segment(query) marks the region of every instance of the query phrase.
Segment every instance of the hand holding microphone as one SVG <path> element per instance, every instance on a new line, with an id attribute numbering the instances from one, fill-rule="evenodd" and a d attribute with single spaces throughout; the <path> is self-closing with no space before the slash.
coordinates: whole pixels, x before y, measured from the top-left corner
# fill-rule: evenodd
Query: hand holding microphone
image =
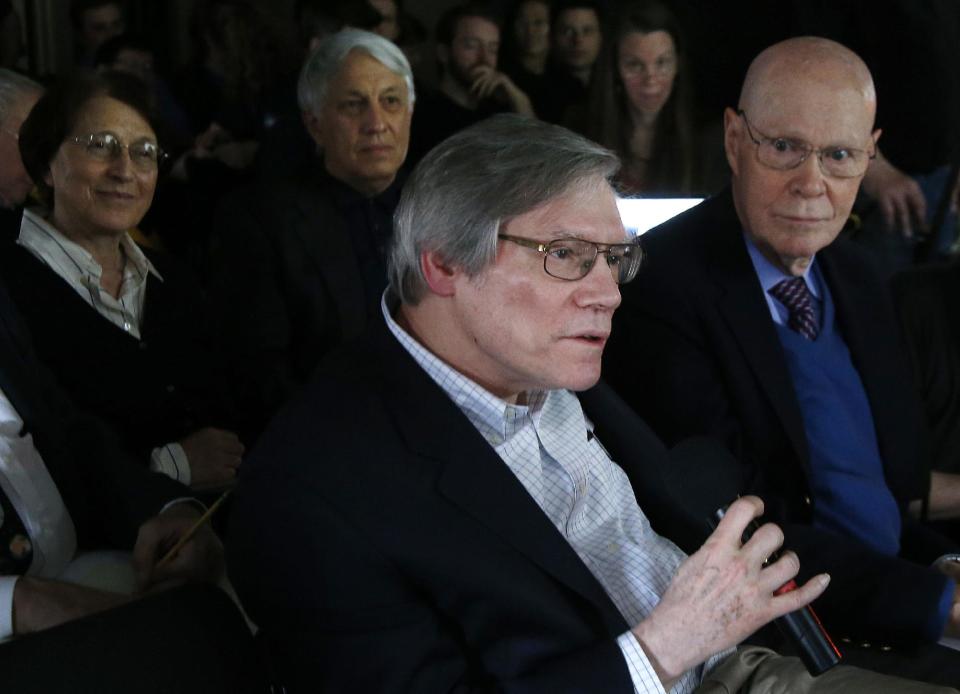
<path id="1" fill-rule="evenodd" d="M 792 642 L 797 649 L 799 656 L 812 676 L 816 676 L 837 665 L 842 660 L 842 655 L 822 625 L 812 606 L 808 604 L 795 611 L 790 612 L 773 620 L 778 627 Z M 742 536 L 743 543 L 748 542 L 760 526 L 754 518 L 747 525 Z M 774 595 L 781 595 L 794 591 L 798 586 L 792 578 L 774 591 Z M 764 563 L 766 565 L 779 561 L 781 557 L 779 550 L 775 548 Z M 718 522 L 723 518 L 728 507 L 716 510 L 715 517 Z"/>
<path id="2" fill-rule="evenodd" d="M 730 505 L 723 518 L 701 548 L 683 562 L 658 604 L 647 618 L 632 630 L 663 681 L 667 682 L 714 654 L 736 645 L 768 622 L 805 606 L 821 595 L 830 580 L 826 575 L 817 576 L 791 591 L 776 594 L 777 590 L 795 576 L 800 566 L 796 556 L 789 552 L 769 564 L 766 559 L 782 545 L 783 533 L 771 523 L 760 527 L 746 543 L 741 540 L 749 523 L 763 513 L 763 503 L 758 497 L 744 497 Z"/>

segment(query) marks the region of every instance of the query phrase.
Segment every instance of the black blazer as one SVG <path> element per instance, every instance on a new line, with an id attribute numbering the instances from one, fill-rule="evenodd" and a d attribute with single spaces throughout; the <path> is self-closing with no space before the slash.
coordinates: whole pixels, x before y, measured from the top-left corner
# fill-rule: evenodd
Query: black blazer
<path id="1" fill-rule="evenodd" d="M 635 282 L 623 288 L 623 302 L 614 319 L 613 338 L 604 361 L 605 377 L 669 445 L 694 434 L 719 438 L 741 462 L 741 489 L 764 497 L 769 518 L 786 525 L 787 541 L 800 555 L 802 578 L 827 570 L 834 578 L 820 605 L 826 621 L 841 633 L 861 634 L 871 640 L 917 640 L 935 611 L 945 585 L 943 577 L 919 564 L 869 553 L 852 541 L 810 528 L 811 502 L 807 481 L 809 458 L 801 412 L 773 322 L 742 237 L 742 229 L 728 190 L 641 237 L 649 258 Z M 875 421 L 887 483 L 901 506 L 925 494 L 929 479 L 917 399 L 907 374 L 888 293 L 856 249 L 839 240 L 816 255 L 832 294 L 841 328 L 865 387 Z M 901 554 L 926 563 L 952 547 L 944 540 L 905 518 Z"/>
<path id="2" fill-rule="evenodd" d="M 185 487 L 162 475 L 149 472 L 122 451 L 117 438 L 99 419 L 79 413 L 54 381 L 50 373 L 36 358 L 28 332 L 4 285 L 0 284 L 0 388 L 24 421 L 24 434 L 30 434 L 70 513 L 78 534 L 78 546 L 88 548 L 111 546 L 129 549 L 133 545 L 139 524 L 157 513 L 169 500 L 190 495 Z"/>
<path id="3" fill-rule="evenodd" d="M 237 371 L 247 375 L 249 388 L 240 396 L 242 405 L 261 426 L 297 388 L 308 380 L 322 357 L 334 347 L 359 336 L 367 322 L 366 299 L 360 270 L 350 237 L 350 231 L 329 190 L 329 176 L 317 170 L 303 179 L 242 190 L 226 198 L 217 210 L 212 273 L 208 286 L 216 304 L 223 333 L 231 340 L 231 358 Z"/>
<path id="4" fill-rule="evenodd" d="M 628 670 L 615 640 L 629 628 L 604 590 L 509 469 L 457 407 L 399 345 L 381 321 L 363 339 L 326 363 L 320 376 L 273 421 L 241 474 L 227 547 L 230 575 L 250 615 L 259 624 L 288 691 L 378 691 L 633 692 Z M 634 482 L 643 510 L 661 503 L 656 480 L 665 449 L 642 422 L 606 387 L 600 384 L 581 398 L 600 438 Z M 639 487 L 649 473 L 651 485 Z"/>
<path id="5" fill-rule="evenodd" d="M 148 254 L 164 281 L 148 276 L 139 340 L 107 321 L 76 292 L 64 280 L 24 248 L 15 245 L 0 255 L 0 268 L 14 300 L 29 329 L 37 354 L 78 407 L 103 419 L 123 436 L 124 444 L 146 465 L 152 448 L 175 441 L 206 425 L 237 429 L 238 418 L 233 411 L 231 389 L 241 376 L 225 372 L 219 343 L 199 285 L 171 259 L 152 253 Z"/>

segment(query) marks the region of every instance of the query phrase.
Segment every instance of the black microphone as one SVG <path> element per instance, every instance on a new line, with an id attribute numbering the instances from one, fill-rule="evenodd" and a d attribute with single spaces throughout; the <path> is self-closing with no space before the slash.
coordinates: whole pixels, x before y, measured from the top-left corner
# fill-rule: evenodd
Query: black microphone
<path id="1" fill-rule="evenodd" d="M 671 450 L 669 469 L 662 470 L 663 480 L 672 497 L 672 502 L 684 510 L 677 512 L 676 520 L 685 528 L 698 527 L 705 531 L 700 543 L 713 531 L 729 504 L 739 496 L 741 491 L 741 466 L 717 440 L 702 437 L 684 440 Z M 814 676 L 821 674 L 839 663 L 843 656 L 821 623 L 812 607 L 806 606 L 773 620 L 782 633 L 792 642 L 808 671 Z M 742 541 L 747 542 L 760 524 L 753 519 L 744 531 Z M 774 592 L 778 595 L 794 590 L 797 586 L 792 579 Z M 775 562 L 781 556 L 776 550 L 765 563 Z"/>

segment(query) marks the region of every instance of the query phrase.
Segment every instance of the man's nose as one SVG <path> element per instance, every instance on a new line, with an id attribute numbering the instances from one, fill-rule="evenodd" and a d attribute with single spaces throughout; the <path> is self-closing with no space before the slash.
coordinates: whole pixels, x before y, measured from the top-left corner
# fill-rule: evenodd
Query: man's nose
<path id="1" fill-rule="evenodd" d="M 581 306 L 612 310 L 616 309 L 622 300 L 618 284 L 614 278 L 614 272 L 608 264 L 606 255 L 598 254 L 594 264 L 586 275 L 579 281 L 581 288 L 579 302 Z"/>
<path id="2" fill-rule="evenodd" d="M 797 193 L 805 197 L 816 197 L 823 194 L 826 188 L 826 179 L 817 151 L 812 151 L 803 162 L 795 168 L 792 182 L 793 188 Z"/>
<path id="3" fill-rule="evenodd" d="M 386 127 L 386 122 L 384 110 L 379 103 L 373 103 L 367 111 L 364 118 L 363 126 L 365 131 L 370 132 L 382 132 Z"/>

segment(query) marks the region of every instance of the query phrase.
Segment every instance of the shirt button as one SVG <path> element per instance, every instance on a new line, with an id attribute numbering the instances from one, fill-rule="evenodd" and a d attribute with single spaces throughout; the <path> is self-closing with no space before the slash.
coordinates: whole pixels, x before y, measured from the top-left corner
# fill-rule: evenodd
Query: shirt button
<path id="1" fill-rule="evenodd" d="M 173 393 L 176 389 L 174 385 L 170 384 L 165 387 L 166 392 L 169 393 Z"/>
<path id="2" fill-rule="evenodd" d="M 123 329 L 128 332 L 129 332 L 131 328 L 131 324 L 129 322 L 125 321 L 123 324 Z"/>
<path id="3" fill-rule="evenodd" d="M 811 497 L 809 496 L 804 496 L 803 501 L 804 504 L 809 507 L 812 503 Z"/>

